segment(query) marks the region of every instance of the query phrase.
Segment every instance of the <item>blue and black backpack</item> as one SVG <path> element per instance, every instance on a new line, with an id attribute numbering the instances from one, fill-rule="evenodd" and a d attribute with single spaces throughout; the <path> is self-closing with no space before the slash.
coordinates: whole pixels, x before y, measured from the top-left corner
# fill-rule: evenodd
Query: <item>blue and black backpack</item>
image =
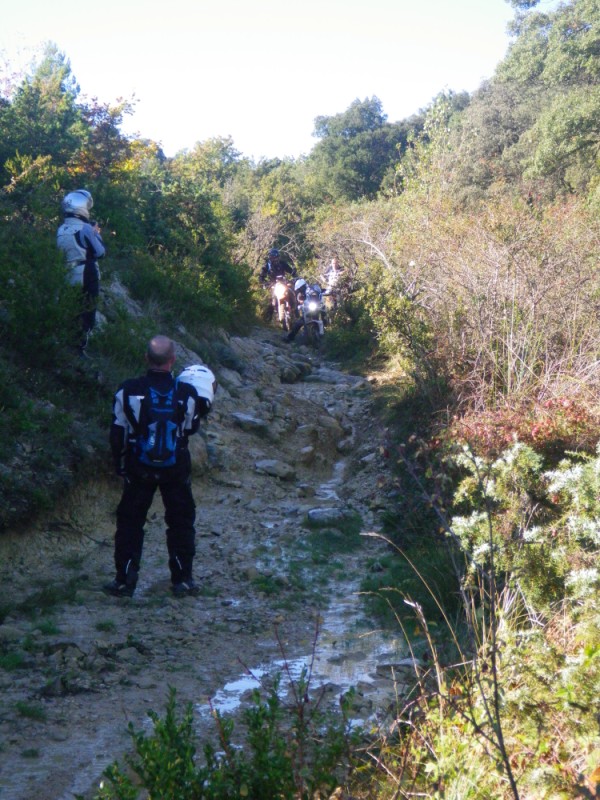
<path id="1" fill-rule="evenodd" d="M 183 418 L 182 406 L 177 397 L 177 385 L 174 381 L 172 385 L 168 390 L 162 392 L 150 386 L 141 404 L 136 451 L 138 460 L 142 464 L 152 468 L 164 468 L 176 465 L 177 443 Z"/>

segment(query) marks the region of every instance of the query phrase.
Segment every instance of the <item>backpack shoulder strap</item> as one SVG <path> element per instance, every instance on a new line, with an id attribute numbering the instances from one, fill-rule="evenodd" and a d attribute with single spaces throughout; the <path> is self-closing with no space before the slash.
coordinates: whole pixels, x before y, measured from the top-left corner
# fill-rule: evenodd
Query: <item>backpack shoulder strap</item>
<path id="1" fill-rule="evenodd" d="M 125 416 L 131 432 L 136 433 L 139 425 L 142 401 L 147 390 L 142 381 L 144 379 L 131 379 L 125 381 L 120 388 L 122 407 L 122 411 Z"/>

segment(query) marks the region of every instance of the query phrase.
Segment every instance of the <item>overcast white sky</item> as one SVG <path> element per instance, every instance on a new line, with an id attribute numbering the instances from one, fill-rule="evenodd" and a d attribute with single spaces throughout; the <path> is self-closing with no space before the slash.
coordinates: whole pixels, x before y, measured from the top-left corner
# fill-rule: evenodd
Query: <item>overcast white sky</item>
<path id="1" fill-rule="evenodd" d="M 315 116 L 342 113 L 356 98 L 379 97 L 390 122 L 400 120 L 425 107 L 436 94 L 445 89 L 473 91 L 493 71 L 509 45 L 506 27 L 514 12 L 505 0 L 233 0 L 103 0 L 96 4 L 79 4 L 69 0 L 14 0 L 3 7 L 0 35 L 0 65 L 5 59 L 14 67 L 29 59 L 44 42 L 52 40 L 69 59 L 83 96 L 107 102 L 136 97 L 136 112 L 123 129 L 161 143 L 167 156 L 214 136 L 231 136 L 237 149 L 250 158 L 296 156 L 308 152 L 316 140 L 312 137 Z M 542 0 L 543 9 L 557 2 Z"/>

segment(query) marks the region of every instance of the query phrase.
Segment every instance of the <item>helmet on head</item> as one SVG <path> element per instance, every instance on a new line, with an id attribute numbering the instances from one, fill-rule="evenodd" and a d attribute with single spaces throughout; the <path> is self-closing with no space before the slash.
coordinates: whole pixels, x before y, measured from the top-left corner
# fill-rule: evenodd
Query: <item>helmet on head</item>
<path id="1" fill-rule="evenodd" d="M 278 249 L 274 248 L 273 248 L 269 250 L 268 255 L 271 258 L 275 258 L 279 257 L 280 253 Z"/>
<path id="2" fill-rule="evenodd" d="M 67 194 L 64 198 L 61 205 L 64 213 L 76 216 L 84 219 L 89 220 L 90 216 L 90 212 L 93 206 L 93 200 L 91 195 L 87 190 L 79 189 Z"/>
<path id="3" fill-rule="evenodd" d="M 300 278 L 300 279 L 296 280 L 295 284 L 294 285 L 294 291 L 296 292 L 307 285 L 307 284 L 306 280 Z"/>

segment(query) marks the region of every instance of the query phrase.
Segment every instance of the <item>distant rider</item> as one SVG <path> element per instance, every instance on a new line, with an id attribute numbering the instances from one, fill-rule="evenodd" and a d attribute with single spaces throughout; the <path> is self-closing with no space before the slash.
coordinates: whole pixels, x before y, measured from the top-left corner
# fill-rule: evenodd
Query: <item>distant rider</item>
<path id="1" fill-rule="evenodd" d="M 342 273 L 337 256 L 333 256 L 329 265 L 322 276 L 321 276 L 325 283 L 325 294 L 331 299 L 331 307 L 336 308 L 337 304 L 337 293 L 339 286 Z"/>
<path id="2" fill-rule="evenodd" d="M 278 279 L 286 279 L 287 276 L 296 277 L 296 269 L 281 258 L 280 251 L 273 247 L 268 253 L 267 260 L 260 271 L 259 278 L 259 282 L 268 285 L 271 289 Z M 265 308 L 265 316 L 267 320 L 271 319 L 274 310 L 273 303 L 270 298 L 268 308 Z"/>
<path id="3" fill-rule="evenodd" d="M 282 258 L 279 250 L 274 248 L 268 251 L 267 260 L 262 268 L 259 276 L 259 280 L 264 283 L 273 284 L 277 278 L 285 278 L 286 274 L 296 278 L 296 269 L 291 266 Z"/>
<path id="4" fill-rule="evenodd" d="M 341 274 L 341 270 L 337 256 L 334 256 L 327 268 L 322 276 L 326 284 L 326 290 L 334 289 L 339 283 Z"/>
<path id="5" fill-rule="evenodd" d="M 97 223 L 90 223 L 90 212 L 93 206 L 92 196 L 87 190 L 80 189 L 67 193 L 62 202 L 64 221 L 57 231 L 57 247 L 64 252 L 67 269 L 67 281 L 74 286 L 80 286 L 82 291 L 82 311 L 80 316 L 82 331 L 82 338 L 79 344 L 79 353 L 84 356 L 90 334 L 95 325 L 97 300 L 99 295 L 100 275 L 98 260 L 105 256 L 105 249 Z"/>

